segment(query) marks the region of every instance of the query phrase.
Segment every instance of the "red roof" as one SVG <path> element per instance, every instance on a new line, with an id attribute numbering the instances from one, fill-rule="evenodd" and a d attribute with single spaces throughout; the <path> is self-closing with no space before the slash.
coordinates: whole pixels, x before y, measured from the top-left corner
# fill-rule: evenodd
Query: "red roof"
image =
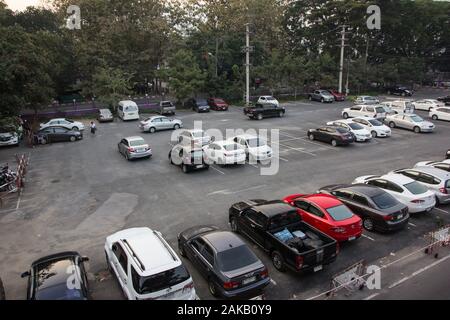
<path id="1" fill-rule="evenodd" d="M 310 194 L 312 195 L 307 195 L 302 197 L 302 198 L 307 199 L 312 202 L 318 205 L 324 209 L 325 209 L 337 206 L 342 205 L 342 202 L 333 196 L 332 195 L 322 194 Z"/>

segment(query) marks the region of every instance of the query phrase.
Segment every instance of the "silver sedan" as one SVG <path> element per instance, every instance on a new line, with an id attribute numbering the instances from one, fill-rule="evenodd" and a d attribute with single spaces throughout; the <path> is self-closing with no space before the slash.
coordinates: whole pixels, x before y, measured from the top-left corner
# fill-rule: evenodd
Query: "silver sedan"
<path id="1" fill-rule="evenodd" d="M 118 147 L 119 152 L 124 155 L 127 160 L 138 158 L 150 158 L 152 155 L 152 151 L 149 145 L 145 141 L 142 137 L 136 136 L 124 138 L 119 142 Z"/>
<path id="2" fill-rule="evenodd" d="M 182 121 L 177 119 L 173 119 L 163 116 L 155 116 L 148 118 L 140 122 L 139 127 L 141 131 L 146 132 L 154 133 L 155 131 L 172 129 L 176 130 L 182 127 L 183 126 Z"/>
<path id="3" fill-rule="evenodd" d="M 385 119 L 385 123 L 389 125 L 389 127 L 393 128 L 398 127 L 407 129 L 412 130 L 417 133 L 426 132 L 433 132 L 435 125 L 432 123 L 423 119 L 419 116 L 415 114 L 405 114 L 401 113 L 401 114 L 392 115 L 388 115 Z"/>

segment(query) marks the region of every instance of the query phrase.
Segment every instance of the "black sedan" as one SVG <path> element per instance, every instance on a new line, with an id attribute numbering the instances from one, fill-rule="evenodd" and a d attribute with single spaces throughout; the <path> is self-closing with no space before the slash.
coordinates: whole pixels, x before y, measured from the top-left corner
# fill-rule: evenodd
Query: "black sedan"
<path id="1" fill-rule="evenodd" d="M 307 134 L 310 141 L 317 140 L 329 143 L 333 146 L 343 145 L 347 145 L 355 141 L 355 137 L 351 132 L 344 128 L 340 128 L 332 126 L 326 126 L 316 129 L 309 129 Z"/>
<path id="2" fill-rule="evenodd" d="M 318 192 L 330 194 L 336 197 L 346 205 L 356 214 L 360 216 L 363 221 L 363 225 L 365 229 L 370 231 L 374 230 L 381 231 L 392 231 L 404 228 L 408 224 L 409 218 L 408 207 L 398 201 L 391 195 L 382 189 L 377 187 L 364 184 L 355 184 L 353 185 L 332 185 L 321 188 Z"/>
<path id="3" fill-rule="evenodd" d="M 388 95 L 399 95 L 404 97 L 405 96 L 412 96 L 413 92 L 413 90 L 403 86 L 390 86 L 392 87 L 387 87 L 385 88 Z"/>
<path id="4" fill-rule="evenodd" d="M 72 142 L 83 139 L 83 135 L 81 131 L 70 130 L 66 128 L 62 127 L 49 127 L 39 130 L 35 135 L 35 142 L 38 144 L 43 144 L 57 142 L 63 142 L 68 141 Z"/>
<path id="5" fill-rule="evenodd" d="M 444 104 L 450 106 L 450 95 L 446 96 L 445 96 L 437 98 L 437 100 L 446 103 Z"/>
<path id="6" fill-rule="evenodd" d="M 90 299 L 90 295 L 87 274 L 83 263 L 89 260 L 87 257 L 82 257 L 76 252 L 62 252 L 56 254 L 50 255 L 37 260 L 33 262 L 29 271 L 22 273 L 21 278 L 28 277 L 27 300 L 86 300 Z"/>
<path id="7" fill-rule="evenodd" d="M 187 229 L 178 235 L 178 241 L 179 251 L 181 255 L 188 258 L 208 282 L 208 286 L 210 293 L 214 296 L 221 296 L 226 298 L 247 297 L 251 297 L 258 294 L 269 284 L 270 280 L 267 269 L 265 266 L 243 241 L 240 237 L 231 232 L 221 230 L 214 226 L 198 226 Z"/>
<path id="8" fill-rule="evenodd" d="M 210 107 L 206 99 L 202 99 L 192 98 L 188 100 L 185 105 L 190 108 L 192 108 L 192 110 L 198 112 L 198 113 L 203 112 L 210 112 Z"/>

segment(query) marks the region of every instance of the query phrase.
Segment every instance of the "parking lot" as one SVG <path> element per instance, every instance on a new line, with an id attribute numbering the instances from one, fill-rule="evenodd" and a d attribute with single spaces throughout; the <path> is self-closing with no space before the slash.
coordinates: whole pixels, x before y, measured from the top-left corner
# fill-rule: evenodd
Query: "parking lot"
<path id="1" fill-rule="evenodd" d="M 396 169 L 409 167 L 422 160 L 441 160 L 449 147 L 450 123 L 436 120 L 435 133 L 420 134 L 400 129 L 393 129 L 392 137 L 375 139 L 367 143 L 355 143 L 347 147 L 336 147 L 307 139 L 307 130 L 341 118 L 341 110 L 351 102 L 327 104 L 312 102 L 286 102 L 286 115 L 282 118 L 270 118 L 260 121 L 250 120 L 244 116 L 240 107 L 231 107 L 228 112 L 212 112 L 204 114 L 181 111 L 175 116 L 182 120 L 185 128 L 192 128 L 195 120 L 202 120 L 203 129 L 220 129 L 224 134 L 226 129 L 279 129 L 279 172 L 274 175 L 261 175 L 259 163 L 224 167 L 213 165 L 209 170 L 183 174 L 180 168 L 171 165 L 167 159 L 172 131 L 163 131 L 152 134 L 140 133 L 136 122 L 120 122 L 99 124 L 97 134 L 93 136 L 85 132 L 83 141 L 47 145 L 29 149 L 24 146 L 0 150 L 0 163 L 11 161 L 16 153 L 29 153 L 30 161 L 25 190 L 20 196 L 11 196 L 0 211 L 0 273 L 9 299 L 26 299 L 26 281 L 19 276 L 36 259 L 48 254 L 68 250 L 75 250 L 90 257 L 89 268 L 94 299 L 122 299 L 119 287 L 107 271 L 103 250 L 106 236 L 120 229 L 138 226 L 146 226 L 160 231 L 172 246 L 176 247 L 177 234 L 188 227 L 201 224 L 214 224 L 228 231 L 228 209 L 235 202 L 246 199 L 278 199 L 293 193 L 310 193 L 325 185 L 350 182 L 359 175 L 380 174 Z M 268 266 L 272 282 L 266 290 L 266 298 L 271 299 L 307 298 L 330 288 L 330 276 L 363 258 L 370 263 L 399 251 L 422 246 L 424 234 L 437 228 L 439 221 L 450 224 L 450 206 L 440 206 L 429 213 L 413 215 L 407 229 L 391 234 L 364 231 L 363 237 L 351 243 L 343 244 L 338 260 L 318 273 L 296 275 L 291 272 L 281 273 L 274 269 L 268 256 L 254 245 L 255 254 Z M 127 161 L 117 150 L 117 144 L 122 137 L 140 135 L 150 144 L 154 156 L 149 160 Z M 186 260 L 187 266 L 193 277 L 200 299 L 211 299 L 206 282 Z M 424 97 L 435 98 L 444 92 L 418 92 L 415 98 Z M 420 116 L 428 118 L 427 112 L 417 111 Z"/>

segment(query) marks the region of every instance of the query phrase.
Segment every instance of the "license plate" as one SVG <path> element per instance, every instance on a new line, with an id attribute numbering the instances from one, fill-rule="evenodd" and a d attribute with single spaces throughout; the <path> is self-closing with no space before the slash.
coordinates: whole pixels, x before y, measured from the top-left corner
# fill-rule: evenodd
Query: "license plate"
<path id="1" fill-rule="evenodd" d="M 250 277 L 250 278 L 243 280 L 242 283 L 244 285 L 254 282 L 256 279 L 256 277 Z"/>
<path id="2" fill-rule="evenodd" d="M 144 149 L 140 148 L 142 149 L 137 149 L 137 152 L 143 152 L 146 150 Z"/>
<path id="3" fill-rule="evenodd" d="M 203 168 L 203 165 L 197 165 L 194 167 L 199 168 Z"/>
<path id="4" fill-rule="evenodd" d="M 323 269 L 323 266 L 321 265 L 314 267 L 313 271 L 316 272 L 317 272 Z"/>
<path id="5" fill-rule="evenodd" d="M 348 241 L 352 241 L 356 239 L 356 237 L 354 236 L 351 237 L 350 238 L 349 236 Z"/>
<path id="6" fill-rule="evenodd" d="M 403 218 L 403 214 L 401 214 L 397 216 L 397 220 L 399 220 Z"/>

